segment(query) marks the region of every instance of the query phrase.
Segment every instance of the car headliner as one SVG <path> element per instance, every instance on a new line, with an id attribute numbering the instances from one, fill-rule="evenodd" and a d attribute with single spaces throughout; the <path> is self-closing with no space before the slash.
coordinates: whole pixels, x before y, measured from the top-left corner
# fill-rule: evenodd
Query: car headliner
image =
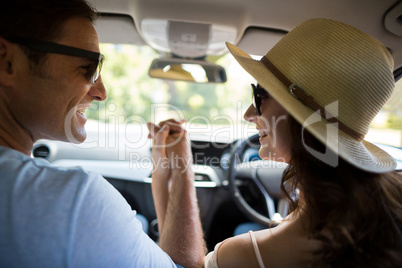
<path id="1" fill-rule="evenodd" d="M 116 0 L 112 1 L 106 0 L 89 0 L 99 12 L 106 15 L 100 21 L 97 26 L 101 42 L 128 43 L 144 44 L 140 27 L 142 19 L 161 19 L 177 21 L 213 24 L 235 27 L 237 32 L 235 43 L 248 53 L 256 55 L 263 55 L 287 32 L 304 20 L 317 17 L 335 19 L 356 27 L 378 39 L 391 51 L 395 61 L 395 70 L 402 66 L 402 37 L 397 34 L 402 35 L 402 28 L 401 17 L 399 13 L 387 17 L 386 15 L 395 5 L 402 11 L 402 2 L 393 0 L 306 0 L 218 0 Z M 390 32 L 385 25 L 385 21 L 392 24 L 400 32 L 395 34 Z M 121 18 L 117 15 L 125 15 L 134 20 Z"/>

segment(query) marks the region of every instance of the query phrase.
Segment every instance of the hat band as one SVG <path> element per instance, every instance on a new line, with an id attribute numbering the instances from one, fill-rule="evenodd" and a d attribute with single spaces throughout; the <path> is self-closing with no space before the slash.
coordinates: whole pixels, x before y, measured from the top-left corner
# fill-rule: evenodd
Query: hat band
<path id="1" fill-rule="evenodd" d="M 261 61 L 276 78 L 281 82 L 288 88 L 290 93 L 297 99 L 301 101 L 302 103 L 318 113 L 323 118 L 330 123 L 338 123 L 338 129 L 351 136 L 361 142 L 364 138 L 364 135 L 360 134 L 343 123 L 333 116 L 315 101 L 312 96 L 306 93 L 302 87 L 292 82 L 278 69 L 272 63 L 266 56 L 261 57 Z"/>

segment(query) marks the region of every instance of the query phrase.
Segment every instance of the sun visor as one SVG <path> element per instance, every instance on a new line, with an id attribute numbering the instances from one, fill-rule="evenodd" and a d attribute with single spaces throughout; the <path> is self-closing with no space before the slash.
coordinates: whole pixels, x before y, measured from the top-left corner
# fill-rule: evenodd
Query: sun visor
<path id="1" fill-rule="evenodd" d="M 131 16 L 125 15 L 105 14 L 101 14 L 100 18 L 95 22 L 95 27 L 98 34 L 100 43 L 115 43 L 128 44 L 145 45 L 145 43 L 140 36 L 137 31 L 133 20 Z"/>
<path id="2" fill-rule="evenodd" d="M 402 36 L 402 2 L 401 2 L 395 6 L 391 9 L 389 10 L 385 16 L 384 21 L 385 28 L 390 32 L 398 36 Z"/>
<path id="3" fill-rule="evenodd" d="M 279 30 L 263 28 L 259 27 L 248 27 L 244 33 L 243 37 L 236 46 L 250 54 L 257 56 L 263 56 L 288 32 Z"/>

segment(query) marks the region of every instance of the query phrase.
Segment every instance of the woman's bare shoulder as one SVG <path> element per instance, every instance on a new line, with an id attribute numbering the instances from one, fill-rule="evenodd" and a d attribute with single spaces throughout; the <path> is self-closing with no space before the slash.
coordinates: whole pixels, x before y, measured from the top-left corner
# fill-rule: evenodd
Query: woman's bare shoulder
<path id="1" fill-rule="evenodd" d="M 217 259 L 218 266 L 221 268 L 230 267 L 236 268 L 237 267 L 258 267 L 258 263 L 255 255 L 249 233 L 246 233 L 227 239 L 219 248 Z"/>
<path id="2" fill-rule="evenodd" d="M 250 234 L 246 233 L 228 239 L 220 246 L 217 255 L 217 261 L 220 268 L 231 267 L 258 267 L 258 263 L 252 242 Z M 289 222 L 284 222 L 274 228 L 268 228 L 254 233 L 257 240 L 257 244 L 260 252 L 263 259 L 267 259 L 264 257 L 270 255 L 274 256 L 276 253 L 276 244 L 281 242 L 274 240 L 281 240 L 282 234 L 284 233 L 283 229 L 288 229 Z"/>
<path id="3" fill-rule="evenodd" d="M 308 238 L 306 230 L 306 222 L 301 219 L 300 215 L 292 215 L 275 228 L 267 229 L 256 232 L 255 234 L 263 261 L 266 267 L 308 267 L 313 258 L 313 254 L 319 247 L 319 242 Z"/>
<path id="4" fill-rule="evenodd" d="M 305 223 L 299 215 L 295 214 L 286 218 L 282 223 L 275 227 L 258 231 L 254 233 L 261 256 L 265 267 L 308 267 L 312 260 L 313 252 L 318 249 L 319 243 L 308 238 L 306 232 Z M 217 261 L 220 268 L 231 267 L 258 267 L 258 263 L 249 233 L 247 233 L 227 239 L 219 248 Z"/>

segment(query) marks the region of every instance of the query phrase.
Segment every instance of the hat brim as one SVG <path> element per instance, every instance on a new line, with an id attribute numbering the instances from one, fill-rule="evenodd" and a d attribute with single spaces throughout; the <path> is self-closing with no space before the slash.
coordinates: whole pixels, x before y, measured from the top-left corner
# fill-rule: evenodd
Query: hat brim
<path id="1" fill-rule="evenodd" d="M 274 99 L 294 118 L 315 137 L 324 144 L 334 153 L 338 155 L 351 164 L 361 169 L 375 173 L 383 173 L 395 170 L 396 166 L 395 160 L 387 153 L 373 144 L 367 141 L 358 141 L 350 136 L 339 130 L 336 126 L 321 118 L 316 112 L 304 105 L 290 93 L 288 88 L 283 85 L 268 69 L 261 61 L 255 60 L 249 55 L 230 43 L 226 43 L 230 52 L 241 66 L 253 77 L 257 80 L 258 83 L 267 90 Z M 332 166 L 337 166 L 337 159 L 333 159 L 333 154 L 327 153 L 322 154 L 306 147 L 308 151 L 324 162 Z"/>

